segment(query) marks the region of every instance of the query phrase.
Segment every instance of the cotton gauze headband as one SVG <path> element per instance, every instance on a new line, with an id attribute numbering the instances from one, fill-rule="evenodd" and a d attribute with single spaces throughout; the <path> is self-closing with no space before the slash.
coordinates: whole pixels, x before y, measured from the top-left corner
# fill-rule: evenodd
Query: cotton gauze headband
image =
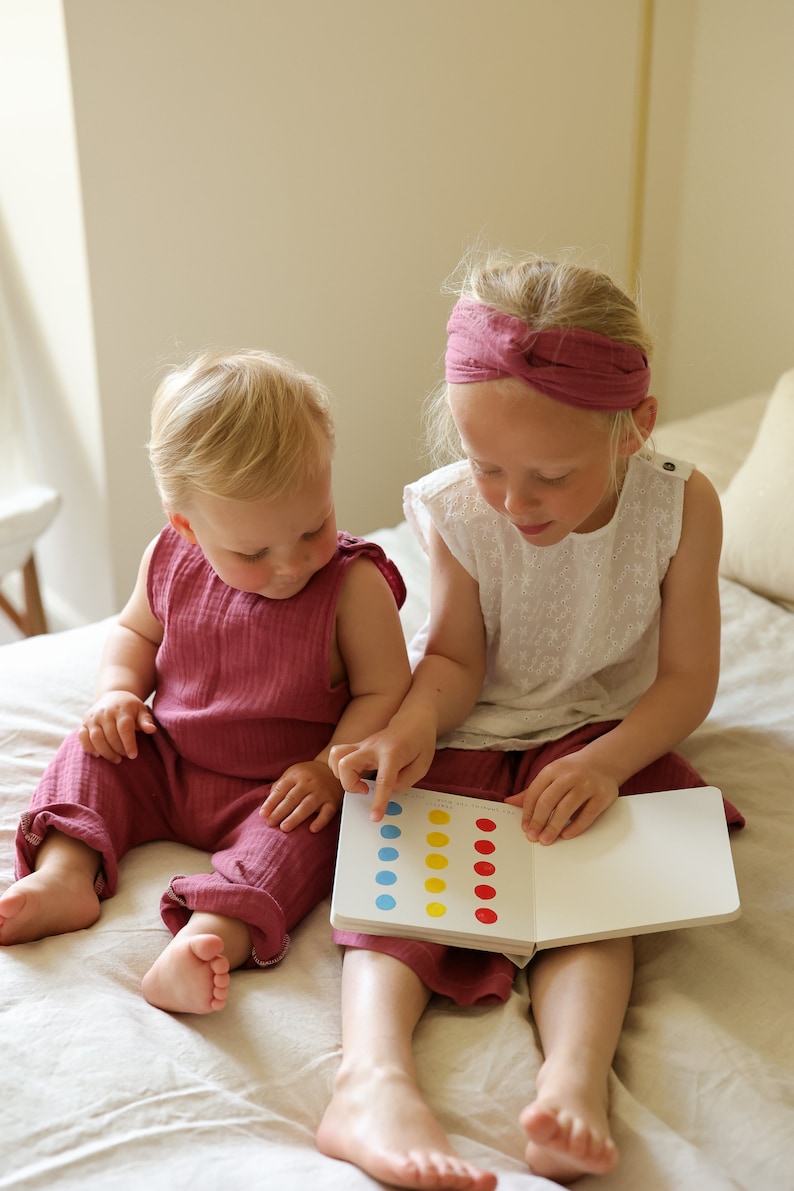
<path id="1" fill-rule="evenodd" d="M 610 411 L 635 408 L 648 395 L 650 372 L 647 358 L 641 350 L 621 343 L 601 334 L 577 328 L 563 328 L 534 331 L 522 320 L 470 299 L 460 299 L 453 309 L 447 325 L 446 378 L 449 383 L 469 383 L 514 377 L 551 398 L 575 407 L 597 411 Z"/>

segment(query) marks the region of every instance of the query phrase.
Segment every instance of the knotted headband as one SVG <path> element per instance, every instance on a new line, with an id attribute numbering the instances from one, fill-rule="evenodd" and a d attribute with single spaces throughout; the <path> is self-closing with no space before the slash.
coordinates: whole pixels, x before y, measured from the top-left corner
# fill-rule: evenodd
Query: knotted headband
<path id="1" fill-rule="evenodd" d="M 611 411 L 635 408 L 648 395 L 650 372 L 647 358 L 641 350 L 597 333 L 577 328 L 560 328 L 534 331 L 522 320 L 470 299 L 462 298 L 454 307 L 447 324 L 446 378 L 449 383 L 469 383 L 514 377 L 551 398 L 575 407 L 597 411 Z"/>

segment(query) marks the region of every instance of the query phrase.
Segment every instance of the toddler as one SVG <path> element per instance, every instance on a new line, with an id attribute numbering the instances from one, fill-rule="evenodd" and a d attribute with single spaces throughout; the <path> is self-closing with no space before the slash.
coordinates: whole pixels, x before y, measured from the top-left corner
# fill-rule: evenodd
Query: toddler
<path id="1" fill-rule="evenodd" d="M 212 852 L 213 872 L 174 877 L 162 898 L 161 915 L 174 937 L 142 980 L 148 1002 L 168 1011 L 203 1013 L 224 1008 L 232 968 L 270 966 L 285 955 L 291 929 L 330 891 L 342 787 L 327 764 L 332 744 L 366 736 L 388 723 L 409 686 L 410 672 L 398 612 L 405 593 L 400 575 L 377 546 L 337 531 L 331 481 L 334 438 L 328 396 L 317 380 L 264 351 L 205 352 L 165 377 L 154 398 L 149 454 L 168 524 L 143 553 L 136 586 L 104 648 L 94 704 L 51 762 L 22 819 L 17 838 L 16 882 L 0 899 L 0 943 L 13 944 L 89 927 L 100 915 L 100 903 L 116 891 L 119 861 L 130 848 L 151 840 L 175 840 Z"/>

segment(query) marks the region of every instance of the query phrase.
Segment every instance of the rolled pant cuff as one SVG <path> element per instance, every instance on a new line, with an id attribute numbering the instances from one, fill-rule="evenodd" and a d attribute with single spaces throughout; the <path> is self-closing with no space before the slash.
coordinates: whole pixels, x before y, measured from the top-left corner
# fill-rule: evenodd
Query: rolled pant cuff
<path id="1" fill-rule="evenodd" d="M 90 809 L 82 807 L 74 808 L 67 805 L 32 812 L 24 812 L 20 817 L 16 840 L 15 876 L 18 880 L 34 871 L 39 850 L 49 831 L 55 830 L 66 836 L 79 840 L 100 854 L 101 862 L 94 881 L 94 889 L 98 897 L 102 900 L 112 897 L 116 891 L 118 880 L 118 868 L 114 849 L 102 819 Z"/>
<path id="2" fill-rule="evenodd" d="M 174 936 L 184 927 L 195 911 L 213 913 L 244 922 L 249 928 L 252 941 L 251 955 L 241 967 L 250 969 L 269 967 L 279 962 L 289 949 L 290 943 L 283 912 L 271 895 L 263 890 L 233 885 L 212 874 L 201 874 L 193 877 L 179 876 L 173 878 L 160 903 L 161 918 Z"/>

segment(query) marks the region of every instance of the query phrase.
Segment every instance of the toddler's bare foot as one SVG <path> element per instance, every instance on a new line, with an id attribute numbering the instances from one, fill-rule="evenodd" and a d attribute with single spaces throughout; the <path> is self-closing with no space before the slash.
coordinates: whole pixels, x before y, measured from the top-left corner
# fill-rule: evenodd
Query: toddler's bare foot
<path id="1" fill-rule="evenodd" d="M 619 1154 L 610 1134 L 605 1095 L 593 1094 L 591 1089 L 570 1084 L 552 1087 L 552 1081 L 547 1079 L 538 1098 L 522 1111 L 520 1121 L 529 1139 L 526 1149 L 526 1159 L 532 1173 L 566 1185 L 585 1174 L 606 1174 L 618 1164 Z"/>
<path id="2" fill-rule="evenodd" d="M 174 937 L 143 978 L 142 989 L 146 1000 L 154 1006 L 172 1012 L 204 1014 L 224 1008 L 230 983 L 229 962 L 223 953 L 224 943 L 220 936 L 213 934 L 187 934 L 183 931 Z"/>
<path id="3" fill-rule="evenodd" d="M 91 882 L 81 873 L 73 873 L 64 869 L 35 871 L 16 882 L 0 897 L 0 945 L 14 945 L 87 928 L 99 918 L 100 904 Z"/>
<path id="4" fill-rule="evenodd" d="M 340 1072 L 333 1097 L 321 1123 L 317 1136 L 318 1147 L 325 1155 L 351 1162 L 375 1178 L 390 1185 L 422 1191 L 493 1191 L 497 1183 L 495 1175 L 463 1160 L 453 1151 L 446 1135 L 406 1073 L 396 1068 L 353 1073 Z"/>

